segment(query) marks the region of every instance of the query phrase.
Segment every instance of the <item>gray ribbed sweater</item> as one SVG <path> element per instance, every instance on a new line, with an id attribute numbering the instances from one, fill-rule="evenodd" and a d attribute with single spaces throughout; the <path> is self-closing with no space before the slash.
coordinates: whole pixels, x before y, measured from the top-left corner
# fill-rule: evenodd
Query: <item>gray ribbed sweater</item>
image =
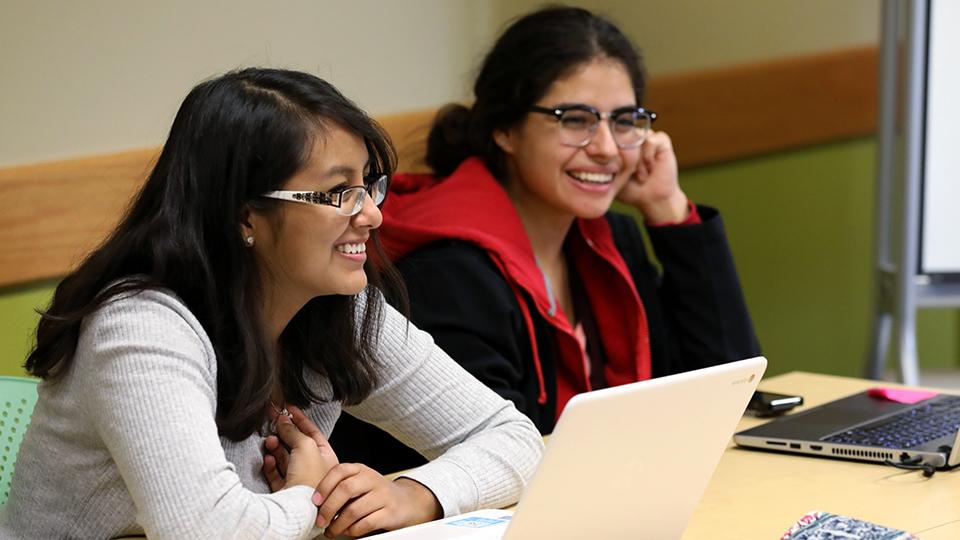
<path id="1" fill-rule="evenodd" d="M 217 400 L 217 366 L 211 343 L 198 321 L 176 297 L 154 290 L 111 302 L 85 319 L 72 365 L 60 380 L 39 385 L 40 397 L 19 453 L 9 501 L 0 512 L 0 538 L 103 538 L 145 531 L 150 538 L 305 538 L 321 531 L 311 528 L 316 514 L 309 487 L 299 486 L 271 494 L 260 472 L 263 438 L 257 434 L 237 443 L 218 437 L 214 417 Z M 379 345 L 383 382 L 362 405 L 344 408 L 348 413 L 379 425 L 434 461 L 407 474 L 436 493 L 446 515 L 514 503 L 537 464 L 542 448 L 542 439 L 529 420 L 461 368 L 400 314 L 386 305 Z M 337 401 L 312 406 L 307 413 L 328 436 L 342 409 Z M 315 375 L 310 381 L 322 396 L 331 394 L 327 381 Z"/>

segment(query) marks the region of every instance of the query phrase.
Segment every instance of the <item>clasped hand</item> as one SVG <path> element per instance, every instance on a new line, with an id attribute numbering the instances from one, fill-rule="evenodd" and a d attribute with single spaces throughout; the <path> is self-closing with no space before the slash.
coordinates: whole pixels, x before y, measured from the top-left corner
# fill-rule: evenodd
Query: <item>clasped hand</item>
<path id="1" fill-rule="evenodd" d="M 262 471 L 273 492 L 295 485 L 305 485 L 315 488 L 313 503 L 318 506 L 317 527 L 326 527 L 325 536 L 332 538 L 339 535 L 356 537 L 380 530 L 392 530 L 441 517 L 441 509 L 433 493 L 423 485 L 406 477 L 390 482 L 376 471 L 364 465 L 355 463 L 339 463 L 334 451 L 318 427 L 299 408 L 290 406 L 291 417 L 280 416 L 276 418 L 277 436 L 269 435 L 265 441 L 265 453 Z"/>

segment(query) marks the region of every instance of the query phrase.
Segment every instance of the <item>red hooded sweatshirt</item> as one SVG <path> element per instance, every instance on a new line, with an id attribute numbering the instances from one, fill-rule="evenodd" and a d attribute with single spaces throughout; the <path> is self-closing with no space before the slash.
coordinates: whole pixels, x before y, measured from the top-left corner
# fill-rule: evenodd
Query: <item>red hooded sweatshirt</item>
<path id="1" fill-rule="evenodd" d="M 520 219 L 506 193 L 479 158 L 470 158 L 463 162 L 451 176 L 441 180 L 426 174 L 399 174 L 393 177 L 390 194 L 383 206 L 382 238 L 389 257 L 395 261 L 425 245 L 439 240 L 454 239 L 471 243 L 485 250 L 514 292 L 525 320 L 533 354 L 531 361 L 540 383 L 539 404 L 545 404 L 547 394 L 534 330 L 534 317 L 542 318 L 553 328 L 557 354 L 557 417 L 572 396 L 591 389 L 587 359 L 565 314 L 551 304 L 542 273 L 537 265 L 531 245 Z M 567 238 L 567 255 L 578 275 L 586 277 L 584 286 L 606 355 L 604 374 L 608 385 L 615 386 L 649 378 L 651 374 L 649 340 L 646 314 L 626 264 L 615 245 L 609 225 L 604 218 L 586 219 L 577 218 Z"/>

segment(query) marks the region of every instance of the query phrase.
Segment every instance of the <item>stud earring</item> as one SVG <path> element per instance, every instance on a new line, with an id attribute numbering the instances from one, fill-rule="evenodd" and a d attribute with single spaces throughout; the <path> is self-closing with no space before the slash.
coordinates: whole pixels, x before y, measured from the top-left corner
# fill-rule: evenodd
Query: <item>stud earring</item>
<path id="1" fill-rule="evenodd" d="M 252 247 L 254 244 L 254 238 L 251 234 L 251 236 L 247 236 L 245 239 L 245 242 L 248 247 Z"/>

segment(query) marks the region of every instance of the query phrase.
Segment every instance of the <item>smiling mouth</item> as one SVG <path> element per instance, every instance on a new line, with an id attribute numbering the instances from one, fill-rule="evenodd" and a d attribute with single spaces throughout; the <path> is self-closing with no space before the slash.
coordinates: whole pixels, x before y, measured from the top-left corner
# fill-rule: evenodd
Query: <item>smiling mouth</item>
<path id="1" fill-rule="evenodd" d="M 344 243 L 336 246 L 336 250 L 342 253 L 350 255 L 362 254 L 366 252 L 366 245 L 363 243 Z"/>
<path id="2" fill-rule="evenodd" d="M 612 182 L 614 178 L 614 174 L 610 173 L 582 172 L 583 171 L 568 171 L 567 174 L 571 177 L 580 182 L 588 184 L 599 185 L 608 184 Z"/>

